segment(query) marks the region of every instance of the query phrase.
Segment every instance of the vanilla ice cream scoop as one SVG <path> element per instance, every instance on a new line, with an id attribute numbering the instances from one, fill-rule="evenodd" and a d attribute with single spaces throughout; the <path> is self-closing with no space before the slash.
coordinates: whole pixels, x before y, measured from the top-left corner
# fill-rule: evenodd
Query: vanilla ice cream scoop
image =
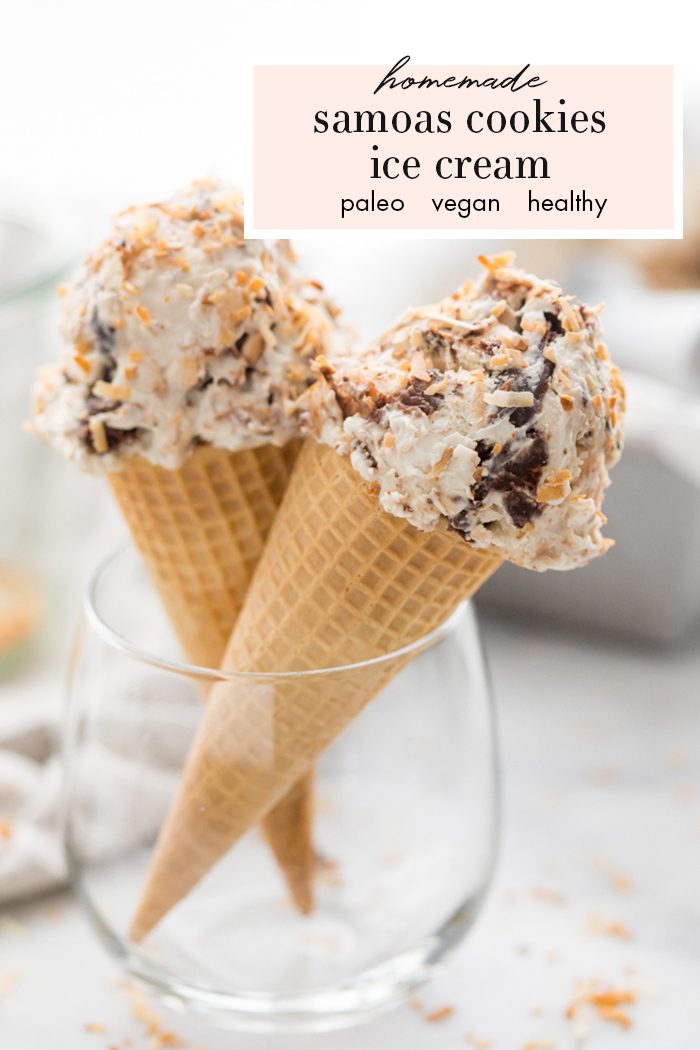
<path id="1" fill-rule="evenodd" d="M 609 482 L 608 469 L 620 456 L 624 390 L 617 371 L 606 354 L 597 311 L 563 293 L 557 285 L 514 268 L 512 254 L 481 260 L 486 273 L 434 306 L 410 310 L 372 345 L 352 357 L 343 353 L 314 362 L 321 378 L 304 397 L 307 427 L 321 440 L 348 455 L 357 474 L 377 487 L 381 507 L 424 531 L 446 526 L 480 549 L 489 550 L 531 569 L 570 569 L 605 551 L 611 542 L 601 536 L 603 493 Z"/>
<path id="2" fill-rule="evenodd" d="M 236 192 L 216 182 L 200 182 L 167 202 L 128 209 L 117 218 L 112 235 L 85 262 L 63 294 L 63 350 L 60 362 L 41 371 L 35 387 L 32 430 L 85 468 L 106 473 L 117 471 L 125 458 L 137 455 L 166 468 L 178 468 L 198 442 L 233 451 L 269 444 L 283 444 L 298 431 L 293 407 L 298 397 L 314 379 L 309 364 L 319 352 L 329 356 L 348 336 L 336 321 L 337 313 L 317 282 L 303 278 L 287 241 L 244 240 L 241 198 Z"/>

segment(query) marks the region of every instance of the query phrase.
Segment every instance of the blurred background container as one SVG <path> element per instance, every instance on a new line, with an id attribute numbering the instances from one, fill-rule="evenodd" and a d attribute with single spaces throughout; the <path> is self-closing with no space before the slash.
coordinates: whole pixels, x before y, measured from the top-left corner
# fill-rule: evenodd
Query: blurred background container
<path id="1" fill-rule="evenodd" d="M 29 648 L 42 621 L 47 597 L 47 572 L 54 559 L 48 553 L 51 516 L 49 466 L 37 443 L 21 429 L 27 413 L 28 392 L 34 368 L 49 351 L 54 286 L 68 264 L 67 247 L 45 224 L 12 214 L 0 216 L 0 449 L 0 490 L 2 494 L 2 511 L 0 515 L 0 670 L 12 669 Z"/>
<path id="2" fill-rule="evenodd" d="M 69 466 L 50 454 L 23 427 L 29 411 L 30 388 L 37 365 L 56 356 L 58 339 L 56 288 L 75 258 L 79 234 L 64 216 L 43 216 L 7 199 L 0 202 L 0 449 L 0 679 L 27 665 L 30 656 L 45 657 L 59 640 L 64 641 L 71 621 L 65 616 L 66 604 L 76 601 L 72 590 L 94 548 L 90 542 L 90 525 L 94 518 L 89 485 Z"/>

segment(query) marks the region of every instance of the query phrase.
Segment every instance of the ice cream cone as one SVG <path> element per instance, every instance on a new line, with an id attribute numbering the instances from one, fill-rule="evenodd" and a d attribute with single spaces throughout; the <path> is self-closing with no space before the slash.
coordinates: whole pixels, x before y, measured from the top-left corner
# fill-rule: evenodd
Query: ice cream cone
<path id="1" fill-rule="evenodd" d="M 282 670 L 316 672 L 325 668 L 347 668 L 328 676 L 320 673 L 264 681 L 242 678 L 236 683 L 217 683 L 212 691 L 175 800 L 156 845 L 144 892 L 132 923 L 131 936 L 139 941 L 176 905 L 247 830 L 268 814 L 320 755 L 410 658 L 407 654 L 359 667 L 347 667 L 396 651 L 432 631 L 502 563 L 498 554 L 480 552 L 446 529 L 423 533 L 379 508 L 375 494 L 357 475 L 346 458 L 310 440 L 302 451 L 224 658 L 224 665 L 231 670 L 262 673 Z"/>
<path id="2" fill-rule="evenodd" d="M 86 471 L 109 477 L 190 661 L 217 667 L 287 478 L 288 445 L 301 437 L 299 401 L 316 382 L 315 361 L 355 342 L 319 281 L 304 275 L 287 240 L 245 239 L 241 194 L 220 180 L 199 180 L 168 199 L 121 210 L 103 242 L 92 251 L 62 290 L 60 359 L 38 371 L 32 397 L 32 431 Z M 268 835 L 289 876 L 284 850 L 293 837 L 278 814 Z M 299 869 L 289 880 L 301 908 L 308 907 L 309 887 L 302 893 Z M 309 841 L 302 851 L 295 842 L 294 864 L 304 855 L 309 881 L 312 859 Z M 299 830 L 308 828 L 308 798 L 302 807 Z M 303 799 L 301 789 L 291 799 L 295 805 Z"/>
<path id="3" fill-rule="evenodd" d="M 233 453 L 202 444 L 178 470 L 167 470 L 142 459 L 127 460 L 122 470 L 109 476 L 111 488 L 144 560 L 188 660 L 200 666 L 219 668 L 230 635 L 287 484 L 300 445 L 296 441 L 279 448 L 272 445 Z M 268 816 L 262 828 L 288 883 L 292 898 L 302 912 L 310 911 L 313 855 L 311 840 L 311 777 L 302 779 Z"/>

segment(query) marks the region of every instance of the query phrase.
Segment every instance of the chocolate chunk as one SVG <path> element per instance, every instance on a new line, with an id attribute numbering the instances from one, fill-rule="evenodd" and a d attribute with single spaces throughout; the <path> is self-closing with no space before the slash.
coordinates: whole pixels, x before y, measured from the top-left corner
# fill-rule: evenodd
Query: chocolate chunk
<path id="1" fill-rule="evenodd" d="M 115 335 L 116 329 L 112 326 L 106 325 L 100 321 L 96 308 L 92 313 L 90 322 L 91 328 L 95 335 L 98 352 L 103 355 L 111 355 L 114 348 Z"/>
<path id="2" fill-rule="evenodd" d="M 363 443 L 355 443 L 354 448 L 360 452 L 369 465 L 373 470 L 377 469 L 378 465 L 377 461 L 373 454 L 367 445 Z"/>
<path id="3" fill-rule="evenodd" d="M 498 375 L 498 389 L 504 388 L 515 391 L 530 391 L 533 395 L 533 406 L 501 410 L 509 415 L 510 422 L 517 428 L 528 425 L 539 411 L 551 377 L 554 370 L 554 364 L 549 359 L 542 357 L 536 379 L 528 369 L 511 368 L 502 370 Z"/>
<path id="4" fill-rule="evenodd" d="M 450 342 L 445 335 L 437 331 L 432 330 L 428 330 L 423 333 L 423 341 L 426 347 L 431 351 L 437 354 L 442 354 L 451 346 Z"/>
<path id="5" fill-rule="evenodd" d="M 399 403 L 407 407 L 416 408 L 426 415 L 431 415 L 442 403 L 443 399 L 441 395 L 426 395 L 425 391 L 433 380 L 427 381 L 413 377 L 408 384 L 398 399 Z"/>
<path id="6" fill-rule="evenodd" d="M 553 362 L 547 358 L 543 358 L 537 382 L 533 390 L 534 399 L 539 406 L 546 392 L 555 367 Z"/>
<path id="7" fill-rule="evenodd" d="M 190 407 L 198 403 L 198 399 L 197 395 L 207 389 L 214 381 L 212 376 L 205 376 L 186 393 L 185 398 L 185 403 Z"/>
<path id="8" fill-rule="evenodd" d="M 493 449 L 493 443 L 481 440 L 476 443 L 475 450 L 479 458 L 479 463 L 481 464 L 490 457 Z"/>
<path id="9" fill-rule="evenodd" d="M 452 518 L 449 523 L 450 527 L 466 535 L 470 528 L 470 519 L 474 509 L 482 505 L 490 491 L 504 492 L 504 505 L 516 527 L 521 528 L 541 512 L 542 506 L 536 501 L 536 492 L 548 459 L 548 449 L 543 436 L 533 427 L 526 432 L 527 443 L 517 450 L 513 451 L 513 443 L 509 442 L 498 454 L 487 462 L 488 473 L 473 487 L 470 505 Z M 481 443 L 484 448 L 476 450 L 480 457 L 486 449 L 485 443 Z"/>
<path id="10" fill-rule="evenodd" d="M 103 361 L 100 378 L 105 382 L 111 382 L 115 374 L 117 366 L 115 359 L 110 356 L 106 356 Z"/>
<path id="11" fill-rule="evenodd" d="M 382 412 L 387 403 L 387 398 L 370 383 L 367 387 L 367 394 L 360 398 L 355 391 L 352 383 L 348 381 L 346 377 L 340 377 L 333 380 L 331 384 L 337 404 L 344 418 L 355 415 L 374 422 L 380 422 Z"/>
<path id="12" fill-rule="evenodd" d="M 102 412 L 111 411 L 118 407 L 120 402 L 110 400 L 94 396 L 87 397 L 86 405 L 88 416 L 92 416 Z"/>
<path id="13" fill-rule="evenodd" d="M 106 439 L 108 447 L 108 451 L 113 451 L 122 445 L 136 439 L 140 432 L 140 428 L 132 428 L 123 430 L 112 427 L 105 424 L 104 429 Z M 82 422 L 77 431 L 77 436 L 82 443 L 90 452 L 95 453 L 91 431 L 88 422 Z"/>
<path id="14" fill-rule="evenodd" d="M 522 490 L 512 490 L 504 499 L 504 503 L 513 522 L 517 528 L 521 528 L 531 520 L 537 513 L 540 508 L 536 501 Z"/>
<path id="15" fill-rule="evenodd" d="M 544 337 L 543 348 L 556 337 L 564 334 L 564 329 L 557 314 L 548 311 L 544 313 L 544 317 L 548 325 L 548 331 Z"/>
<path id="16" fill-rule="evenodd" d="M 112 326 L 106 325 L 100 321 L 96 308 L 93 308 L 90 320 L 90 327 L 95 337 L 95 341 L 98 353 L 101 359 L 101 371 L 100 378 L 107 383 L 111 381 L 116 371 L 116 362 L 112 354 L 114 347 L 116 329 Z"/>
<path id="17" fill-rule="evenodd" d="M 225 354 L 232 354 L 235 356 L 239 356 L 242 352 L 249 335 L 249 332 L 244 332 L 235 342 L 232 347 L 228 347 L 222 352 Z"/>

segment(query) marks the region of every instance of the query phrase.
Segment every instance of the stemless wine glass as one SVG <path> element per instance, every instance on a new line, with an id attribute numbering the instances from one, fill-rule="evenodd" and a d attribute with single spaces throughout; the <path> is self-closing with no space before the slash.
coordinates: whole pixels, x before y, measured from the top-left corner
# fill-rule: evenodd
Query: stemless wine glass
<path id="1" fill-rule="evenodd" d="M 497 786 L 494 723 L 484 664 L 472 607 L 464 604 L 437 630 L 406 649 L 380 657 L 391 680 L 320 758 L 315 779 L 314 845 L 318 855 L 314 911 L 304 918 L 287 898 L 283 880 L 258 829 L 250 830 L 140 944 L 131 943 L 127 931 L 144 883 L 152 847 L 176 789 L 180 771 L 213 681 L 225 681 L 233 704 L 238 688 L 273 697 L 278 713 L 287 680 L 299 687 L 300 674 L 233 675 L 183 663 L 163 610 L 135 552 L 128 546 L 106 561 L 93 578 L 72 661 L 65 738 L 65 830 L 68 861 L 75 889 L 102 941 L 129 971 L 174 1005 L 197 1010 L 233 1027 L 273 1031 L 327 1029 L 361 1020 L 402 1000 L 428 978 L 433 968 L 466 934 L 479 909 L 492 874 L 497 835 Z M 367 674 L 366 664 L 304 673 L 301 678 L 332 691 L 340 676 Z M 271 730 L 266 760 L 274 762 L 274 734 Z"/>

